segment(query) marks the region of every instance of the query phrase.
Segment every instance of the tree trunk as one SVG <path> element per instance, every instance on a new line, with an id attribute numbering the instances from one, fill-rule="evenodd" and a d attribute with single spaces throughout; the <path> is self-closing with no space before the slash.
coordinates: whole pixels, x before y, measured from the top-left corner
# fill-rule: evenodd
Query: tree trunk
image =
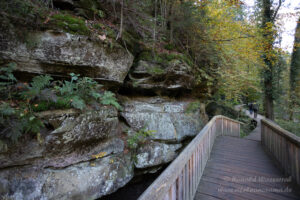
<path id="1" fill-rule="evenodd" d="M 299 101 L 300 97 L 300 46 L 299 48 L 300 40 L 300 17 L 298 20 L 295 36 L 294 46 L 292 56 L 290 72 L 290 103 L 289 107 L 290 115 L 290 120 L 293 120 L 293 109 L 294 111 L 296 104 L 297 106 L 297 100 Z M 299 102 L 298 103 L 299 106 Z"/>
<path id="2" fill-rule="evenodd" d="M 154 22 L 153 37 L 153 43 L 152 50 L 153 58 L 155 55 L 155 51 L 156 37 L 157 19 L 157 0 L 155 0 L 154 9 L 154 16 L 155 14 L 154 18 L 155 16 Z"/>
<path id="3" fill-rule="evenodd" d="M 116 39 L 117 40 L 122 37 L 123 27 L 123 23 L 124 13 L 123 15 L 124 7 L 124 0 L 121 0 L 121 7 L 120 22 L 120 27 L 119 32 Z"/>
<path id="4" fill-rule="evenodd" d="M 272 12 L 271 7 L 272 5 L 270 0 L 262 0 L 263 4 L 262 3 L 263 6 L 262 25 L 265 31 L 263 36 L 265 41 L 266 41 L 266 44 L 264 48 L 264 54 L 263 56 L 266 67 L 264 70 L 264 106 L 265 116 L 270 119 L 274 121 L 274 107 L 273 100 L 274 102 L 273 95 L 273 65 L 270 59 L 270 54 L 271 54 L 273 50 L 274 36 L 269 32 L 267 28 L 269 23 L 274 23 L 272 19 Z"/>

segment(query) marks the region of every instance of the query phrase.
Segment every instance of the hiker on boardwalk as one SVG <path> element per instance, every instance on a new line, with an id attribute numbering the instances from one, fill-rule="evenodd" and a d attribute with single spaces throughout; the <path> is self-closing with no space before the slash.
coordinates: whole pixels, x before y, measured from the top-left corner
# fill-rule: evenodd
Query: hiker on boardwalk
<path id="1" fill-rule="evenodd" d="M 249 110 L 250 115 L 252 115 L 253 111 L 253 103 L 250 103 L 248 104 Z"/>
<path id="2" fill-rule="evenodd" d="M 258 108 L 259 107 L 257 103 L 254 103 L 252 106 L 252 108 L 254 112 L 254 118 L 257 118 Z"/>

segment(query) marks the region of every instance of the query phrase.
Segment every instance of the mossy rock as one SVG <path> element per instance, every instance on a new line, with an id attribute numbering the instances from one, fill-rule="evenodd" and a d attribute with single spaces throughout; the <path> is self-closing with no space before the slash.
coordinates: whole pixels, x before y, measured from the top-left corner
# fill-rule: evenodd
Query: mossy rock
<path id="1" fill-rule="evenodd" d="M 19 26 L 28 28 L 36 29 L 41 27 L 45 24 L 42 23 L 48 15 L 49 13 L 49 8 L 45 6 L 41 6 L 41 4 L 42 3 L 29 0 L 11 0 L 7 1 L 0 1 L 0 11 L 6 14 L 1 16 L 0 17 L 1 23 L 1 27 L 7 23 L 10 25 L 14 24 Z"/>
<path id="2" fill-rule="evenodd" d="M 166 73 L 164 69 L 160 67 L 156 66 L 156 67 L 149 68 L 148 67 L 147 72 L 154 75 L 161 75 Z"/>
<path id="3" fill-rule="evenodd" d="M 69 14 L 65 14 L 59 13 L 61 14 L 56 14 L 51 17 L 51 24 L 60 28 L 65 31 L 74 34 L 87 35 L 91 32 L 90 31 L 86 25 L 84 20 L 82 18 L 78 17 Z"/>
<path id="4" fill-rule="evenodd" d="M 175 60 L 181 60 L 188 64 L 189 66 L 193 66 L 193 62 L 185 55 L 184 54 L 168 53 L 159 53 L 155 52 L 153 56 L 153 54 L 152 51 L 143 51 L 139 56 L 139 60 L 152 61 L 162 64 L 167 64 L 172 61 Z"/>

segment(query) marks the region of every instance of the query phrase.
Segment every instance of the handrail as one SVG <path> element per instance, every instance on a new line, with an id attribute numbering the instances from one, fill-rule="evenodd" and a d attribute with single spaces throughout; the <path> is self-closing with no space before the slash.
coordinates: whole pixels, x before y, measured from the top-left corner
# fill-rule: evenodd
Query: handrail
<path id="1" fill-rule="evenodd" d="M 269 120 L 263 119 L 261 121 L 262 126 L 261 127 L 261 141 L 264 148 L 273 158 L 284 172 L 287 175 L 291 176 L 293 181 L 299 185 L 300 185 L 300 137 L 297 136 L 283 129 L 279 126 Z"/>
<path id="2" fill-rule="evenodd" d="M 263 124 L 267 126 L 273 130 L 273 131 L 277 131 L 277 133 L 284 137 L 291 142 L 292 142 L 300 147 L 300 137 L 299 137 L 292 133 L 284 129 L 278 125 L 271 121 L 267 119 L 263 119 L 261 120 L 262 124 Z"/>
<path id="3" fill-rule="evenodd" d="M 195 194 L 203 172 L 211 151 L 215 138 L 220 135 L 226 135 L 240 137 L 240 122 L 220 115 L 212 118 L 209 122 L 181 153 L 148 188 L 139 198 L 139 200 L 165 200 L 172 199 L 189 200 L 193 199 Z"/>

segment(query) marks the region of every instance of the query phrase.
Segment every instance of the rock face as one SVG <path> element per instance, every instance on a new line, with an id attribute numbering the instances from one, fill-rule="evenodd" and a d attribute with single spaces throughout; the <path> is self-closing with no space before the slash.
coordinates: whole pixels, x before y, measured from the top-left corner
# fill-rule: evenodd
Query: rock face
<path id="1" fill-rule="evenodd" d="M 26 200 L 33 199 L 94 199 L 113 192 L 127 183 L 133 176 L 133 168 L 131 164 L 130 156 L 126 155 L 121 155 L 117 156 L 111 156 L 96 160 L 81 163 L 70 166 L 66 168 L 58 169 L 44 169 L 28 167 L 10 169 L 8 170 L 2 170 L 0 173 L 0 195 L 4 193 L 7 198 L 16 199 L 22 199 Z M 9 194 L 6 193 L 10 190 Z"/>
<path id="2" fill-rule="evenodd" d="M 193 89 L 194 83 L 194 79 L 191 67 L 182 60 L 174 59 L 163 66 L 163 65 L 147 61 L 141 60 L 137 63 L 137 65 L 134 69 L 129 75 L 129 79 L 130 79 L 127 83 L 133 87 L 139 89 L 163 90 L 173 90 L 184 89 L 189 90 Z"/>
<path id="3" fill-rule="evenodd" d="M 133 129 L 138 130 L 145 127 L 149 130 L 153 130 L 156 131 L 152 137 L 151 135 L 151 139 L 155 140 L 159 140 L 175 142 L 179 142 L 188 137 L 195 136 L 204 126 L 206 122 L 201 116 L 201 111 L 199 110 L 190 114 L 186 113 L 185 110 L 188 106 L 190 102 L 188 101 L 179 101 L 167 99 L 159 98 L 138 98 L 136 99 L 127 99 L 124 103 L 124 109 L 121 114 L 127 122 Z"/>
<path id="4" fill-rule="evenodd" d="M 166 144 L 155 142 L 151 142 L 147 144 L 145 144 L 138 149 L 135 162 L 134 163 L 136 168 L 146 168 L 156 166 L 167 163 L 173 160 L 174 160 L 177 155 L 176 150 L 177 150 L 183 145 L 179 144 Z"/>
<path id="5" fill-rule="evenodd" d="M 89 37 L 80 35 L 80 36 L 62 32 L 47 31 L 45 32 L 38 32 L 28 33 L 26 40 L 28 42 L 20 41 L 12 32 L 0 33 L 0 58 L 4 61 L 15 61 L 18 65 L 18 71 L 34 74 L 50 74 L 54 76 L 67 76 L 71 72 L 94 78 L 100 80 L 121 83 L 123 82 L 133 62 L 133 56 L 120 45 L 115 45 L 112 49 L 104 44 L 100 39 L 92 41 Z"/>
<path id="6" fill-rule="evenodd" d="M 71 152 L 78 144 L 83 143 L 89 143 L 95 141 L 103 140 L 112 137 L 116 136 L 118 133 L 118 125 L 117 110 L 113 107 L 103 107 L 98 111 L 81 114 L 78 116 L 62 116 L 63 119 L 60 119 L 62 122 L 60 126 L 49 134 L 46 138 L 46 146 L 49 152 L 55 153 L 66 152 Z"/>
<path id="7" fill-rule="evenodd" d="M 45 134 L 42 145 L 35 140 L 26 142 L 4 154 L 0 154 L 0 197 L 5 196 L 16 199 L 94 199 L 113 192 L 130 181 L 133 176 L 133 163 L 130 153 L 124 154 L 124 142 L 119 136 L 117 111 L 114 107 L 104 106 L 97 111 L 86 112 L 81 114 L 72 110 L 60 111 L 41 115 L 43 119 L 59 126 L 52 132 Z"/>
<path id="8" fill-rule="evenodd" d="M 11 28 L 7 30 L 0 30 L 0 67 L 10 62 L 17 63 L 17 75 L 31 75 L 48 74 L 56 78 L 69 77 L 69 73 L 74 73 L 90 77 L 112 86 L 117 85 L 130 90 L 127 94 L 140 97 L 123 97 L 121 102 L 123 109 L 120 113 L 112 106 L 103 106 L 92 111 L 79 112 L 73 109 L 49 111 L 36 114 L 46 125 L 47 131 L 39 133 L 39 140 L 31 138 L 23 141 L 13 146 L 6 152 L 0 152 L 0 199 L 40 199 L 44 200 L 53 199 L 95 199 L 113 192 L 130 181 L 134 175 L 134 167 L 137 173 L 153 173 L 175 159 L 186 139 L 195 136 L 203 127 L 207 121 L 204 106 L 198 107 L 191 113 L 185 112 L 194 99 L 172 99 L 168 97 L 141 97 L 140 91 L 153 95 L 178 97 L 187 91 L 193 93 L 195 86 L 195 79 L 192 68 L 187 59 L 180 59 L 179 54 L 159 63 L 149 60 L 137 58 L 138 62 L 133 65 L 134 58 L 130 52 L 112 40 L 103 41 L 95 36 L 78 35 L 50 30 L 45 31 L 37 30 L 33 32 L 29 31 L 21 37 Z M 95 8 L 100 8 L 102 1 L 79 0 L 52 0 L 55 7 L 89 19 L 95 18 Z M 134 134 L 143 128 L 156 132 L 134 150 L 135 154 L 129 151 L 126 145 L 126 137 L 124 133 L 126 128 L 132 129 Z M 140 57 L 141 49 L 136 48 L 134 41 L 129 49 Z M 123 37 L 127 35 L 124 31 Z"/>

